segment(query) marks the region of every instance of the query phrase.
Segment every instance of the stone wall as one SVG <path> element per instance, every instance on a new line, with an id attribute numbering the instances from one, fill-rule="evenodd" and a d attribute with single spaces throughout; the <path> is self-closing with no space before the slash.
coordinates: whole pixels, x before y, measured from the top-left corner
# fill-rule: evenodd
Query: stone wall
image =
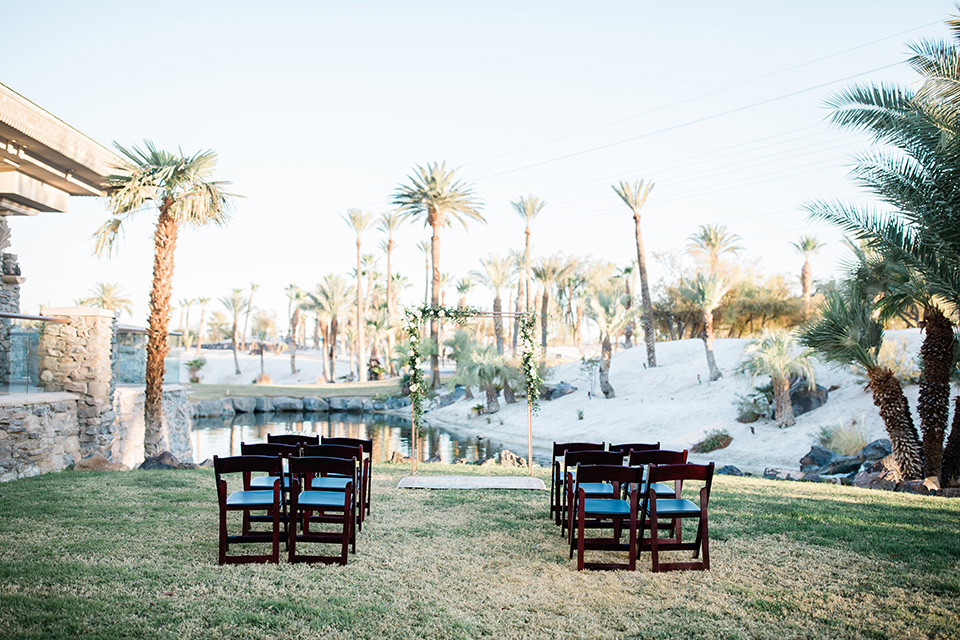
<path id="1" fill-rule="evenodd" d="M 81 452 L 83 456 L 96 452 L 106 457 L 110 456 L 116 426 L 113 408 L 114 377 L 112 368 L 116 341 L 116 321 L 112 311 L 88 307 L 46 308 L 45 314 L 69 319 L 69 324 L 45 323 L 40 337 L 38 351 L 40 367 L 39 378 L 41 387 L 47 392 L 66 391 L 78 394 L 77 411 Z"/>
<path id="2" fill-rule="evenodd" d="M 61 470 L 76 462 L 80 456 L 79 425 L 77 414 L 77 395 L 69 393 L 43 394 L 0 397 L 0 482 Z"/>
<path id="3" fill-rule="evenodd" d="M 11 379 L 11 356 L 12 348 L 10 335 L 13 324 L 11 319 L 0 319 L 0 384 L 8 384 Z M 0 282 L 0 311 L 17 314 L 20 312 L 20 285 L 15 282 L 10 283 Z M 0 271 L 4 274 L 19 274 L 20 271 L 16 254 L 4 253 L 0 258 Z M 6 224 L 5 219 L 2 224 Z"/>
<path id="4" fill-rule="evenodd" d="M 108 457 L 115 462 L 121 462 L 132 468 L 140 464 L 144 459 L 144 414 L 145 392 L 142 387 L 117 387 L 114 396 L 114 409 L 116 416 L 116 428 L 111 451 Z M 163 432 L 160 449 L 169 451 L 182 461 L 192 461 L 193 457 L 191 434 L 192 425 L 186 387 L 167 385 L 163 391 Z"/>

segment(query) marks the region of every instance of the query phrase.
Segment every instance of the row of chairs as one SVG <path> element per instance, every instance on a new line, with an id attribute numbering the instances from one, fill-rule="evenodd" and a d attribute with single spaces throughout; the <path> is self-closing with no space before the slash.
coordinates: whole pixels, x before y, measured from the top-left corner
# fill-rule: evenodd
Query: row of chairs
<path id="1" fill-rule="evenodd" d="M 699 465 L 687 463 L 687 451 L 662 450 L 659 443 L 637 443 L 617 444 L 576 442 L 572 443 L 554 443 L 550 514 L 568 541 L 571 560 L 576 549 L 578 571 L 586 568 L 635 570 L 639 551 L 650 551 L 653 572 L 683 569 L 709 570 L 709 553 L 707 508 L 715 464 Z M 628 563 L 585 563 L 585 550 L 628 551 Z M 693 562 L 661 562 L 660 552 L 675 550 L 693 551 Z M 684 542 L 682 535 L 682 524 L 685 519 L 697 519 L 698 525 L 694 540 Z M 700 484 L 698 502 L 682 498 L 684 482 Z M 587 529 L 613 530 L 609 537 L 587 537 Z"/>
<path id="2" fill-rule="evenodd" d="M 371 509 L 372 485 L 371 466 L 372 440 L 329 437 L 322 440 L 317 435 L 282 434 L 268 436 L 267 443 L 241 443 L 241 456 L 213 457 L 220 514 L 219 539 L 219 563 L 278 562 L 281 541 L 285 544 L 290 562 L 318 562 L 347 564 L 348 547 L 356 553 L 356 536 Z M 310 555 L 297 552 L 297 545 L 305 542 L 339 544 L 339 555 Z M 271 552 L 266 554 L 229 555 L 229 547 L 232 543 L 271 543 Z M 228 535 L 227 514 L 231 511 L 241 511 L 241 531 L 239 535 Z M 226 476 L 238 473 L 242 478 L 242 489 L 228 493 Z M 257 522 L 270 522 L 270 531 L 254 530 L 252 525 Z M 340 529 L 334 533 L 317 528 L 326 523 L 336 524 Z"/>

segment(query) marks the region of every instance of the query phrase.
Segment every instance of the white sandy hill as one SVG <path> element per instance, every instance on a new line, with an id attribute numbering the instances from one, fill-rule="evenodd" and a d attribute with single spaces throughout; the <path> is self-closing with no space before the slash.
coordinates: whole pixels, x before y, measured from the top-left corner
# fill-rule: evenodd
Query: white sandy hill
<path id="1" fill-rule="evenodd" d="M 726 429 L 734 440 L 728 448 L 701 455 L 690 454 L 690 461 L 735 465 L 745 472 L 760 473 L 767 467 L 796 469 L 822 427 L 849 423 L 854 418 L 861 425 L 868 442 L 887 435 L 865 384 L 849 372 L 816 365 L 816 382 L 827 388 L 837 385 L 825 406 L 798 417 L 796 425 L 782 429 L 768 419 L 745 425 L 736 421 L 735 395 L 750 391 L 750 380 L 736 377 L 733 372 L 749 339 L 718 339 L 715 343 L 716 360 L 725 377 L 710 384 L 702 340 L 696 339 L 656 344 L 658 368 L 645 369 L 646 351 L 643 345 L 613 355 L 610 378 L 616 398 L 588 397 L 589 380 L 581 377 L 579 360 L 555 367 L 548 382 L 566 381 L 579 388 L 575 393 L 544 403 L 533 421 L 534 447 L 549 456 L 553 441 L 660 442 L 663 449 L 688 449 L 713 429 Z M 427 422 L 453 430 L 493 439 L 525 457 L 527 444 L 526 404 L 505 405 L 502 400 L 500 413 L 468 419 L 469 408 L 483 400 L 473 400 L 462 400 L 449 406 L 428 411 Z M 906 340 L 909 354 L 919 353 L 921 337 L 918 330 L 888 331 L 886 340 Z M 905 388 L 905 393 L 915 413 L 918 388 L 915 384 Z M 583 411 L 583 420 L 578 420 L 578 411 Z M 757 384 L 769 382 L 764 377 Z"/>
<path id="2" fill-rule="evenodd" d="M 260 356 L 243 353 L 237 353 L 241 374 L 237 375 L 231 350 L 216 350 L 202 349 L 201 356 L 206 362 L 200 372 L 201 383 L 210 384 L 252 384 L 261 371 Z M 317 384 L 321 376 L 323 364 L 321 350 L 298 350 L 295 361 L 298 373 L 291 373 L 289 352 L 278 354 L 265 353 L 263 357 L 263 369 L 271 378 L 274 385 L 308 385 Z M 186 363 L 196 357 L 195 350 L 191 349 L 181 355 L 181 367 L 180 380 L 185 383 L 190 379 Z M 335 371 L 338 377 L 350 374 L 350 368 L 348 360 L 338 358 Z"/>

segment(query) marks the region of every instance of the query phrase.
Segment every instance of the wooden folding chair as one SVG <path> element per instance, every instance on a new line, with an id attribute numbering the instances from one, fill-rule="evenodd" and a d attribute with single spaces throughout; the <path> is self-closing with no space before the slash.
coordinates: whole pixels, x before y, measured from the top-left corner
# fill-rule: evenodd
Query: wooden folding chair
<path id="1" fill-rule="evenodd" d="M 360 507 L 357 513 L 358 523 L 358 531 L 362 531 L 363 522 L 365 518 L 363 506 L 363 501 L 366 487 L 362 473 L 362 461 L 363 452 L 362 445 L 344 444 L 330 444 L 325 441 L 318 445 L 308 445 L 303 448 L 303 456 L 308 457 L 323 457 L 347 459 L 354 460 L 358 466 L 358 474 L 354 485 Z M 349 478 L 343 474 L 332 474 L 327 477 L 318 480 L 314 485 L 316 490 L 323 490 L 340 491 Z"/>
<path id="2" fill-rule="evenodd" d="M 596 443 L 584 442 L 573 442 L 561 443 L 553 442 L 552 466 L 550 496 L 550 510 L 549 517 L 554 518 L 557 526 L 562 526 L 561 508 L 564 503 L 562 496 L 562 489 L 565 471 L 562 467 L 563 456 L 566 451 L 603 450 L 607 447 L 605 442 Z"/>
<path id="3" fill-rule="evenodd" d="M 578 465 L 623 465 L 623 456 L 617 451 L 572 451 L 568 450 L 564 453 L 563 464 L 564 471 L 563 492 L 563 504 L 561 516 L 561 536 L 567 535 L 568 530 L 571 541 L 573 536 L 572 508 L 576 495 L 574 489 Z M 612 497 L 614 493 L 612 484 L 600 482 L 598 483 L 588 483 L 580 485 L 586 492 L 588 498 L 603 498 Z"/>
<path id="4" fill-rule="evenodd" d="M 647 475 L 650 486 L 643 500 L 642 509 L 646 522 L 640 526 L 640 550 L 650 550 L 652 559 L 652 571 L 657 572 L 675 570 L 709 570 L 708 514 L 707 510 L 714 469 L 714 462 L 707 465 L 683 464 L 661 465 L 651 465 Z M 686 562 L 660 562 L 660 551 L 692 550 L 694 561 Z M 702 482 L 699 492 L 699 504 L 680 496 L 680 489 L 685 482 Z M 682 519 L 698 519 L 697 533 L 693 542 L 683 542 L 681 528 Z M 678 486 L 676 498 L 660 498 L 652 485 L 658 483 L 665 483 L 673 480 Z M 663 540 L 658 537 L 662 517 L 677 522 L 674 539 Z M 650 540 L 645 539 L 645 533 L 650 530 Z M 702 560 L 696 560 L 702 552 Z"/>
<path id="5" fill-rule="evenodd" d="M 300 447 L 293 444 L 263 443 L 249 443 L 241 442 L 241 455 L 252 455 L 280 457 L 282 461 L 300 455 Z M 256 476 L 251 478 L 250 489 L 270 489 L 278 476 L 276 473 L 264 476 Z M 282 488 L 283 492 L 281 522 L 283 527 L 286 527 L 286 512 L 287 498 L 290 492 L 289 477 L 282 471 L 279 475 L 282 482 Z M 272 521 L 272 513 L 262 515 L 251 514 L 248 519 L 249 522 L 267 522 Z"/>
<path id="6" fill-rule="evenodd" d="M 631 451 L 639 451 L 660 450 L 660 442 L 654 443 L 633 443 L 611 444 L 608 450 L 621 452 L 625 460 Z"/>
<path id="7" fill-rule="evenodd" d="M 362 446 L 363 454 L 363 461 L 360 480 L 365 489 L 361 488 L 361 495 L 365 496 L 363 506 L 367 515 L 370 515 L 372 492 L 372 461 L 373 439 L 365 439 L 342 437 L 322 437 L 321 444 L 336 444 L 345 445 Z"/>
<path id="8" fill-rule="evenodd" d="M 303 447 L 309 445 L 315 445 L 320 443 L 320 435 L 294 434 L 267 434 L 267 442 L 270 443 L 294 445 L 300 448 L 301 452 Z"/>
<path id="9" fill-rule="evenodd" d="M 577 553 L 577 569 L 636 569 L 638 524 L 639 520 L 639 486 L 641 482 L 641 472 L 639 468 L 616 465 L 579 465 L 574 490 L 576 498 L 572 511 L 573 515 L 571 522 L 576 522 L 576 535 L 570 539 L 575 542 Z M 596 550 L 628 550 L 628 563 L 585 563 L 585 553 L 587 549 Z M 583 485 L 607 484 L 613 487 L 613 496 L 605 498 L 590 498 Z M 612 534 L 609 538 L 600 537 L 586 538 L 587 528 L 613 529 Z M 625 523 L 628 529 L 626 542 L 621 541 Z M 571 541 L 571 559 L 574 545 Z"/>
<path id="10" fill-rule="evenodd" d="M 657 449 L 644 451 L 632 450 L 628 457 L 628 465 L 642 467 L 644 484 L 639 495 L 644 496 L 651 487 L 660 498 L 679 498 L 682 484 L 679 480 L 671 484 L 663 483 L 655 483 L 651 486 L 647 484 L 647 471 L 650 465 L 683 464 L 687 462 L 688 450 L 677 451 Z M 680 523 L 678 519 L 671 522 L 659 522 L 660 530 L 670 530 L 671 539 L 675 538 Z"/>
<path id="11" fill-rule="evenodd" d="M 292 490 L 288 532 L 288 562 L 317 562 L 347 564 L 348 547 L 352 544 L 352 552 L 356 554 L 357 463 L 355 459 L 316 457 L 291 458 L 289 471 Z M 302 542 L 340 544 L 340 555 L 315 555 L 297 554 L 297 544 Z M 316 489 L 324 480 L 334 476 L 348 478 L 338 491 L 326 486 L 321 490 Z M 340 525 L 340 532 L 311 531 L 311 523 L 335 523 Z M 298 533 L 297 522 L 302 523 L 302 530 Z M 304 484 L 300 484 L 301 476 Z"/>
<path id="12" fill-rule="evenodd" d="M 219 564 L 263 562 L 278 563 L 281 526 L 282 480 L 278 474 L 282 474 L 282 460 L 276 456 L 238 456 L 222 458 L 214 455 L 214 465 L 219 507 Z M 241 543 L 259 543 L 272 542 L 272 553 L 259 555 L 228 555 L 229 545 Z M 272 528 L 270 532 L 255 532 L 250 530 L 250 511 L 266 511 L 272 514 Z M 229 511 L 242 511 L 242 527 L 240 536 L 229 536 L 227 530 L 227 515 Z M 251 489 L 251 475 L 255 472 L 264 472 L 274 478 L 272 489 Z M 242 489 L 228 494 L 227 481 L 223 476 L 228 474 L 242 474 Z"/>

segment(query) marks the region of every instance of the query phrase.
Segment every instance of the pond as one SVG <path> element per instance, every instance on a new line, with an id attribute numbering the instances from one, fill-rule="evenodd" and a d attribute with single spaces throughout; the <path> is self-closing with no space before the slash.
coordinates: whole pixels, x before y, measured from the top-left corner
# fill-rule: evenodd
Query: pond
<path id="1" fill-rule="evenodd" d="M 401 417 L 383 414 L 278 412 L 274 413 L 246 413 L 222 417 L 193 419 L 192 441 L 195 461 L 200 462 L 214 456 L 240 455 L 240 442 L 254 443 L 266 441 L 268 434 L 294 433 L 318 434 L 322 437 L 349 437 L 373 440 L 373 458 L 375 462 L 385 462 L 395 450 L 406 456 L 410 456 L 411 421 Z M 473 462 L 499 456 L 501 445 L 481 437 L 466 437 L 449 432 L 441 428 L 425 426 L 422 430 L 421 460 L 426 460 L 438 453 L 445 463 L 463 459 Z"/>

